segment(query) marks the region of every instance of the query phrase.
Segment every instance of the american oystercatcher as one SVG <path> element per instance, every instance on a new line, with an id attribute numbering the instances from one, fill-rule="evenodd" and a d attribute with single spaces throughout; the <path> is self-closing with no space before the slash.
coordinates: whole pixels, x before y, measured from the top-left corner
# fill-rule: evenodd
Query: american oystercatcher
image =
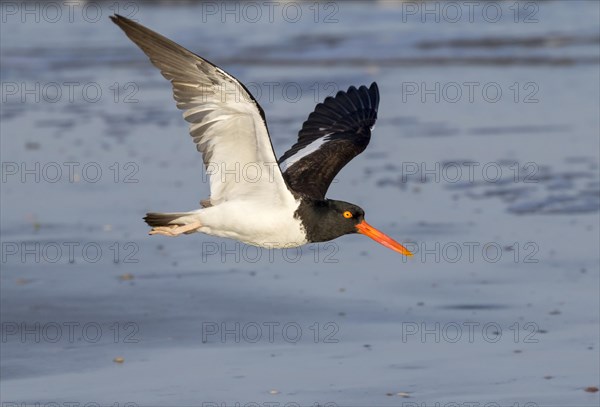
<path id="1" fill-rule="evenodd" d="M 202 208 L 187 212 L 169 213 L 148 213 L 144 219 L 152 229 L 149 233 L 175 236 L 197 232 L 234 239 L 259 247 L 284 248 L 300 246 L 307 243 L 328 241 L 346 234 L 361 233 L 389 248 L 408 256 L 412 254 L 402 245 L 368 224 L 364 219 L 364 210 L 355 204 L 325 198 L 327 190 L 337 173 L 352 159 L 367 147 L 377 116 L 379 93 L 376 83 L 342 91 L 318 104 L 303 125 L 295 144 L 277 161 L 271 142 L 263 109 L 241 82 L 215 65 L 166 38 L 125 17 L 115 15 L 110 17 L 146 55 L 172 85 L 174 98 L 186 121 L 190 123 L 190 132 L 210 177 L 211 198 L 201 201 Z"/>

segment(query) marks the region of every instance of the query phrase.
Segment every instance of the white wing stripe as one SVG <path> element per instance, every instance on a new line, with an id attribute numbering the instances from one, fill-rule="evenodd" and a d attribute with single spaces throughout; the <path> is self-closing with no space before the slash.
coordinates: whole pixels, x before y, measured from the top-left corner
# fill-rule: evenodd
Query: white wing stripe
<path id="1" fill-rule="evenodd" d="M 295 163 L 305 157 L 316 151 L 325 143 L 330 139 L 327 137 L 334 133 L 328 133 L 299 150 L 293 155 L 289 157 L 280 165 L 281 169 L 285 172 L 289 168 Z"/>

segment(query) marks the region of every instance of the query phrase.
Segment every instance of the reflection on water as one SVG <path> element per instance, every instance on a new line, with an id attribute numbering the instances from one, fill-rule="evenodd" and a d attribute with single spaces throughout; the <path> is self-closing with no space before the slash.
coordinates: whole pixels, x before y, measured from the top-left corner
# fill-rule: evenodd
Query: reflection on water
<path id="1" fill-rule="evenodd" d="M 527 163 L 522 166 L 517 162 L 506 159 L 500 159 L 491 163 L 480 163 L 475 160 L 442 161 L 434 171 L 429 171 L 425 166 L 407 162 L 397 166 L 393 165 L 369 170 L 369 174 L 398 174 L 394 177 L 387 175 L 377 180 L 378 186 L 396 186 L 402 189 L 407 189 L 413 184 L 439 183 L 444 182 L 449 190 L 456 190 L 465 196 L 474 199 L 499 198 L 505 203 L 509 212 L 516 214 L 569 214 L 598 212 L 600 205 L 600 194 L 597 157 L 589 156 L 566 160 L 568 170 L 557 171 L 548 166 L 540 166 L 533 162 Z M 463 170 L 466 174 L 470 169 L 469 176 L 463 176 Z M 481 171 L 475 171 L 478 166 Z M 475 178 L 477 172 L 479 177 Z"/>

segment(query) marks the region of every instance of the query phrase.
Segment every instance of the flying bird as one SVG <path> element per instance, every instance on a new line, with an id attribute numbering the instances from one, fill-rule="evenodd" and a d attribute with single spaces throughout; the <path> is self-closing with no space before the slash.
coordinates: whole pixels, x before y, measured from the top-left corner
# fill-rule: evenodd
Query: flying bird
<path id="1" fill-rule="evenodd" d="M 189 125 L 189 130 L 197 149 L 201 153 L 210 181 L 210 198 L 201 201 L 201 208 L 186 212 L 168 213 L 148 212 L 144 219 L 151 228 L 150 234 L 173 236 L 197 232 L 233 239 L 259 247 L 278 248 L 297 247 L 308 243 L 328 241 L 347 234 L 360 233 L 403 255 L 413 255 L 405 247 L 367 223 L 363 209 L 351 203 L 326 198 L 326 192 L 337 173 L 351 160 L 367 148 L 377 116 L 379 91 L 376 83 L 342 91 L 318 104 L 303 124 L 296 143 L 277 160 L 271 142 L 264 111 L 242 82 L 212 63 L 157 33 L 125 17 L 115 15 L 110 17 L 149 58 L 171 84 L 175 101 Z"/>

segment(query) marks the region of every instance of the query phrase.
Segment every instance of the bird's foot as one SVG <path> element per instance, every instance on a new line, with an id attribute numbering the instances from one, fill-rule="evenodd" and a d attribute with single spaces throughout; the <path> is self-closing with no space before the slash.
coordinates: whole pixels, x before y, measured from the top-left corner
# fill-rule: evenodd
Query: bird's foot
<path id="1" fill-rule="evenodd" d="M 153 227 L 149 233 L 149 235 L 153 235 L 158 234 L 173 237 L 178 235 L 174 233 L 174 230 L 179 226 L 175 225 L 171 225 L 173 226 L 167 226 Z"/>
<path id="2" fill-rule="evenodd" d="M 199 221 L 194 223 L 183 225 L 174 225 L 154 227 L 152 229 L 149 233 L 151 235 L 159 234 L 172 237 L 175 237 L 185 233 L 192 233 L 196 230 L 202 226 Z"/>

